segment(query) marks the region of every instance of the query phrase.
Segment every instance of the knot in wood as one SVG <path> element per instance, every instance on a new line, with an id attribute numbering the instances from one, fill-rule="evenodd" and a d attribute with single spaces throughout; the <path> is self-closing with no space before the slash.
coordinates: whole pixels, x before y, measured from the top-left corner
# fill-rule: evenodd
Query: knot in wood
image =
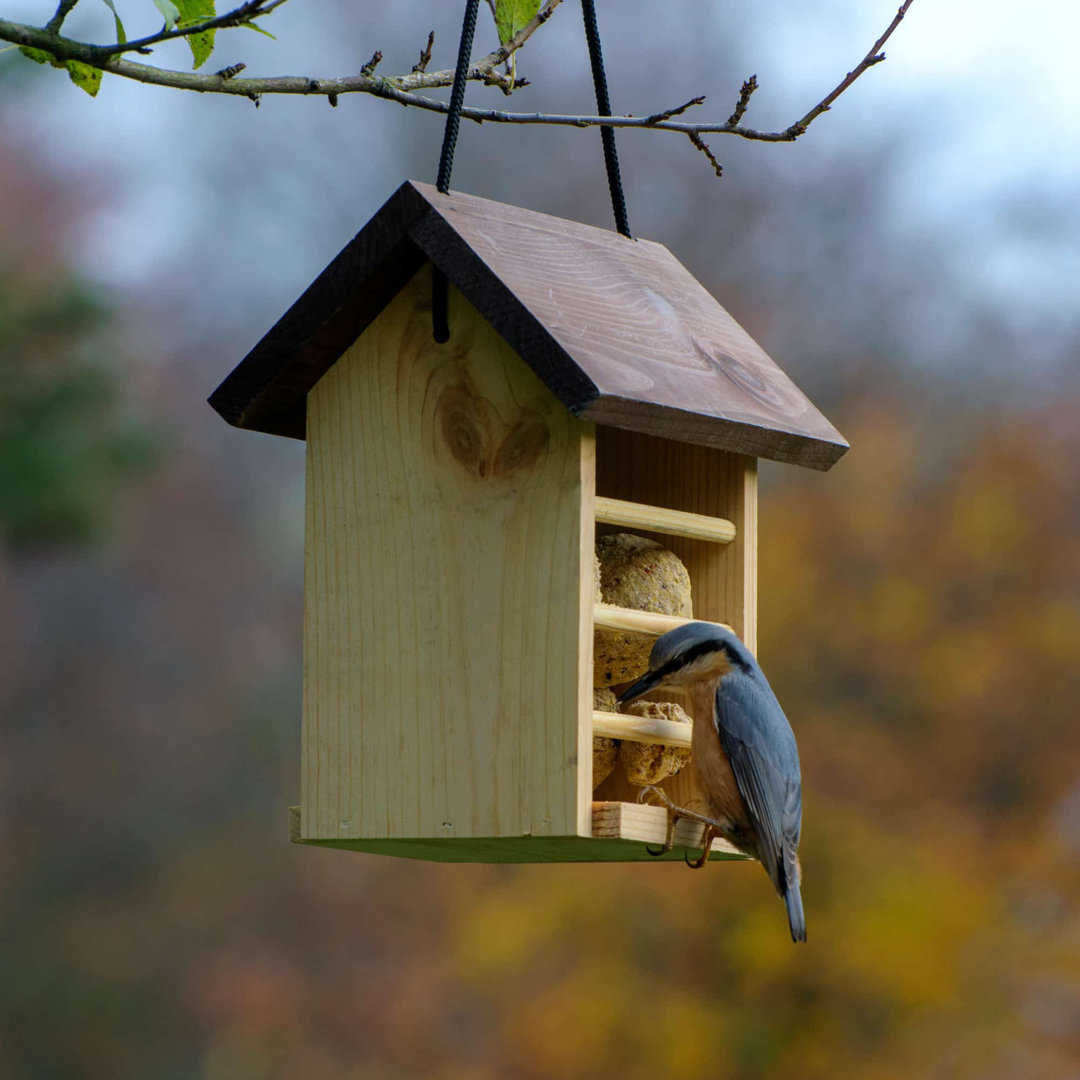
<path id="1" fill-rule="evenodd" d="M 722 375 L 734 385 L 762 404 L 774 409 L 794 406 L 793 395 L 784 395 L 776 384 L 775 379 L 766 378 L 763 373 L 751 365 L 736 358 L 726 351 L 703 342 L 697 335 L 691 334 L 690 339 L 698 355 L 714 370 Z"/>
<path id="2" fill-rule="evenodd" d="M 502 477 L 531 467 L 546 452 L 550 437 L 548 427 L 536 413 L 523 409 L 513 423 L 509 424 L 500 417 L 491 401 L 477 399 L 464 388 L 456 385 L 443 391 L 436 407 L 438 426 L 442 441 L 452 458 L 468 472 L 479 479 Z"/>

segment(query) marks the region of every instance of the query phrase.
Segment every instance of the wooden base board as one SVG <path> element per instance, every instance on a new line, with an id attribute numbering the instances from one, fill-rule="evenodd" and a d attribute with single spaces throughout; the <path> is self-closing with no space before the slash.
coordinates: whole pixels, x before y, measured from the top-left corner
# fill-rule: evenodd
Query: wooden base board
<path id="1" fill-rule="evenodd" d="M 700 853 L 702 826 L 686 819 L 678 821 L 673 850 L 658 856 L 651 856 L 646 849 L 664 843 L 667 831 L 667 811 L 661 807 L 621 802 L 594 802 L 592 810 L 593 836 L 460 838 L 376 839 L 322 839 L 301 837 L 299 807 L 289 807 L 290 838 L 292 842 L 338 849 L 441 862 L 486 863 L 681 861 L 686 854 L 693 858 Z M 724 841 L 714 839 L 709 860 L 742 860 L 749 858 Z"/>

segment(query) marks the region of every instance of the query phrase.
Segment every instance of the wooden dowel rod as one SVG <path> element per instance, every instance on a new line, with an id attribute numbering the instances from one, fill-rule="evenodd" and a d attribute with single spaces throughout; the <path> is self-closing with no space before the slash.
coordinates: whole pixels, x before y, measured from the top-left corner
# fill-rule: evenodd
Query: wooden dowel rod
<path id="1" fill-rule="evenodd" d="M 593 619 L 596 628 L 636 633 L 657 637 L 673 629 L 697 620 L 623 608 L 612 605 L 595 603 Z M 731 630 L 726 624 L 717 624 Z"/>
<path id="2" fill-rule="evenodd" d="M 641 717 L 601 711 L 593 711 L 593 734 L 607 737 L 644 743 L 689 748 L 691 744 L 691 725 L 677 723 L 660 718 Z"/>
<path id="3" fill-rule="evenodd" d="M 604 497 L 595 496 L 595 517 L 598 522 L 725 544 L 731 542 L 736 536 L 736 526 L 729 520 Z"/>

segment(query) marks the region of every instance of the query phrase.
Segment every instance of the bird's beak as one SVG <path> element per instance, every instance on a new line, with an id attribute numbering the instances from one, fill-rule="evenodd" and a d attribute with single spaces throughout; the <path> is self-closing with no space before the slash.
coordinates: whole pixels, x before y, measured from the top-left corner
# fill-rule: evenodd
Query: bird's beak
<path id="1" fill-rule="evenodd" d="M 618 699 L 618 703 L 622 705 L 641 696 L 657 686 L 662 681 L 659 672 L 649 671 L 622 693 Z"/>

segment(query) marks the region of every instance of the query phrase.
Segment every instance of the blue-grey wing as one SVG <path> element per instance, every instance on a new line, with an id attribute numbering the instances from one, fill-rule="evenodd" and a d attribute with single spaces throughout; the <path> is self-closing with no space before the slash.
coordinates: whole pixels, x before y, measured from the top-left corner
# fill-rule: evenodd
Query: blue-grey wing
<path id="1" fill-rule="evenodd" d="M 796 743 L 789 724 L 764 677 L 741 671 L 733 671 L 722 680 L 716 694 L 716 722 L 718 734 L 758 835 L 760 849 L 759 856 L 776 887 L 783 893 L 787 883 L 798 879 L 796 856 L 801 830 L 802 802 L 801 777 Z"/>

